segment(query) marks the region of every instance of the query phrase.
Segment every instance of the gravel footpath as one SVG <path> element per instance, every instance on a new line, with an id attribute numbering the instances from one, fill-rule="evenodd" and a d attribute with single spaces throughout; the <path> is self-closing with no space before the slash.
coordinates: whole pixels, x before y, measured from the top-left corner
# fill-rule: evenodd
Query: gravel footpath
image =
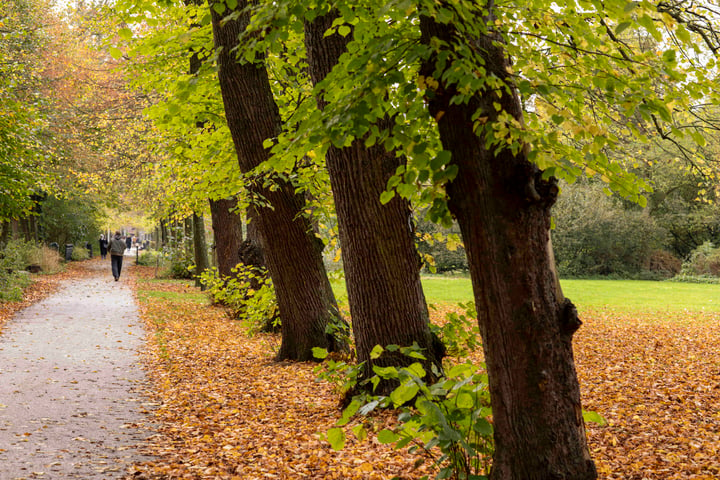
<path id="1" fill-rule="evenodd" d="M 111 276 L 109 261 L 86 262 L 89 272 L 85 278 L 65 281 L 57 292 L 44 300 L 17 313 L 0 334 L 0 480 L 38 479 L 120 479 L 132 463 L 147 460 L 138 450 L 150 434 L 144 427 L 149 418 L 141 391 L 146 378 L 138 361 L 145 334 L 130 289 L 122 280 L 115 282 Z"/>

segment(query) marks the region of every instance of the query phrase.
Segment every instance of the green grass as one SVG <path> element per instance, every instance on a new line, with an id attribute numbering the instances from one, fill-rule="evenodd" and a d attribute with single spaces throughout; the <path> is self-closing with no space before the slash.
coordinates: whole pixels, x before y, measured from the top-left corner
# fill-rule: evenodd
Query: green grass
<path id="1" fill-rule="evenodd" d="M 194 302 L 204 304 L 209 304 L 210 300 L 206 294 L 191 288 L 184 292 L 176 292 L 153 288 L 154 285 L 176 285 L 181 286 L 194 287 L 194 281 L 183 279 L 161 279 L 138 279 L 138 297 L 144 301 L 150 298 L 162 299 L 173 302 Z"/>
<path id="2" fill-rule="evenodd" d="M 720 312 L 720 285 L 628 280 L 562 280 L 561 284 L 565 295 L 569 298 L 580 308 L 609 308 L 622 311 L 695 311 Z M 465 277 L 426 276 L 422 280 L 428 303 L 463 303 L 474 299 L 470 279 Z M 344 281 L 333 281 L 333 287 L 341 302 L 346 302 L 347 296 Z"/>
<path id="3" fill-rule="evenodd" d="M 174 292 L 144 289 L 138 291 L 138 295 L 141 300 L 145 300 L 149 298 L 157 298 L 174 302 L 194 302 L 204 304 L 209 304 L 210 301 L 207 295 L 203 293 L 187 292 Z"/>
<path id="4" fill-rule="evenodd" d="M 703 284 L 668 282 L 620 280 L 562 280 L 561 284 L 565 295 L 581 308 L 586 307 L 602 308 L 611 307 L 616 310 L 635 311 L 695 311 L 720 312 L 720 285 L 714 284 Z"/>

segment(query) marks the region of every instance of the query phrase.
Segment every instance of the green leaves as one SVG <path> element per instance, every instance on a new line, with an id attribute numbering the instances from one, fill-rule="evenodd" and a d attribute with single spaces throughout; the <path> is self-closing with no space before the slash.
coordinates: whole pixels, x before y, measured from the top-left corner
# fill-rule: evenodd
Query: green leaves
<path id="1" fill-rule="evenodd" d="M 491 415 L 487 378 L 481 367 L 465 362 L 453 366 L 432 385 L 425 382 L 425 372 L 421 363 L 415 362 L 405 368 L 374 366 L 373 370 L 376 376 L 367 380 L 376 385 L 382 379 L 396 379 L 399 385 L 387 396 L 378 396 L 366 394 L 355 396 L 343 412 L 335 427 L 326 432 L 326 438 L 334 449 L 344 448 L 346 433 L 341 427 L 380 408 L 392 407 L 397 410 L 397 426 L 390 428 L 381 428 L 375 436 L 380 444 L 392 444 L 397 450 L 411 445 L 409 452 L 422 451 L 431 457 L 437 452 L 441 453 L 431 461 L 437 466 L 437 478 L 443 478 L 463 472 L 470 478 L 478 478 L 489 471 L 489 463 L 493 448 L 493 427 L 489 419 Z M 423 358 L 417 346 L 405 347 L 390 345 L 384 348 L 376 345 L 371 352 L 371 359 L 377 360 L 387 353 L 401 353 L 412 358 Z M 361 421 L 352 427 L 352 432 L 360 441 L 368 435 L 365 421 Z"/>
<path id="2" fill-rule="evenodd" d="M 340 428 L 331 428 L 327 433 L 327 439 L 331 446 L 335 450 L 342 450 L 344 446 L 346 438 L 344 431 Z"/>
<path id="3" fill-rule="evenodd" d="M 598 413 L 594 411 L 589 411 L 583 410 L 582 412 L 583 420 L 586 422 L 590 422 L 598 424 L 599 426 L 603 426 L 607 425 L 607 420 Z"/>

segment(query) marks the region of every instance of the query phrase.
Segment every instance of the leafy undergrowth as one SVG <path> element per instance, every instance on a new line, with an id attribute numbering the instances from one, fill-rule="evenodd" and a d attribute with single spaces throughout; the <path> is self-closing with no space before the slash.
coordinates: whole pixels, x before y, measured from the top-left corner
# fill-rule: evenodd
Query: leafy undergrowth
<path id="1" fill-rule="evenodd" d="M 223 310 L 178 294 L 196 292 L 192 287 L 177 282 L 141 282 L 140 287 L 179 295 L 141 295 L 141 312 L 149 329 L 148 369 L 159 406 L 155 412 L 159 428 L 148 449 L 159 458 L 155 462 L 136 465 L 128 478 L 145 479 L 389 479 L 396 475 L 404 479 L 417 479 L 427 471 L 413 469 L 414 457 L 370 440 L 360 443 L 350 440 L 342 452 L 334 452 L 317 434 L 333 427 L 338 416 L 337 397 L 330 385 L 316 382 L 313 364 L 273 363 L 272 352 L 278 347 L 279 338 L 268 334 L 249 338 L 238 322 L 228 320 Z M 720 479 L 720 354 L 716 351 L 720 334 L 720 314 L 617 315 L 607 311 L 586 311 L 581 314 L 585 324 L 576 337 L 576 357 L 586 410 L 595 410 L 608 420 L 608 426 L 588 425 L 590 447 L 602 479 Z M 135 275 L 151 278 L 153 269 L 135 268 Z M 442 315 L 449 307 L 440 307 L 432 315 Z"/>
<path id="2" fill-rule="evenodd" d="M 78 278 L 93 275 L 93 271 L 88 268 L 90 262 L 72 262 L 67 264 L 62 272 L 50 275 L 42 274 L 30 274 L 33 281 L 30 285 L 23 290 L 23 298 L 21 301 L 7 302 L 0 302 L 0 333 L 9 319 L 18 311 L 43 299 L 56 291 L 62 281 L 73 278 Z"/>

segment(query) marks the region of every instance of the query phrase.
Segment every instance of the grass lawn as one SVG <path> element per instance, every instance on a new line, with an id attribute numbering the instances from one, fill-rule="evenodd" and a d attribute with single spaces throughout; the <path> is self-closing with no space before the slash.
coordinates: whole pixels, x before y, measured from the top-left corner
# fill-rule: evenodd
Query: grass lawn
<path id="1" fill-rule="evenodd" d="M 636 311 L 697 311 L 716 312 L 720 311 L 720 285 L 628 280 L 561 280 L 564 294 L 574 302 L 580 309 L 589 308 L 603 308 L 610 307 L 614 310 L 631 312 Z M 470 279 L 466 277 L 426 276 L 422 279 L 428 303 L 455 303 L 471 301 L 473 297 Z M 343 302 L 348 301 L 344 281 L 338 280 L 333 282 L 333 286 L 339 299 Z"/>

